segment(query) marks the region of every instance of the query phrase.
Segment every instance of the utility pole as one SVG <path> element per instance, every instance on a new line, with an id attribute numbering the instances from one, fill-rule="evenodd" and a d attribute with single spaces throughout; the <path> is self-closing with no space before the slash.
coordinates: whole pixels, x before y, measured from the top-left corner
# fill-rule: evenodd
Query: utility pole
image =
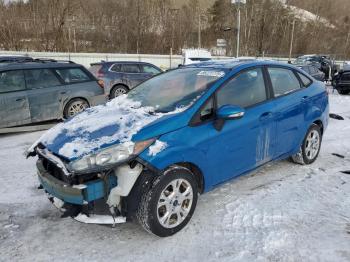
<path id="1" fill-rule="evenodd" d="M 200 50 L 201 46 L 201 15 L 200 10 L 199 8 L 198 17 L 198 47 Z"/>
<path id="2" fill-rule="evenodd" d="M 236 51 L 236 55 L 237 59 L 239 57 L 240 49 L 240 39 L 241 21 L 241 12 L 240 7 L 241 9 L 241 4 L 246 4 L 246 0 L 231 0 L 231 3 L 236 5 L 237 7 L 237 42 L 236 47 L 237 47 Z"/>
<path id="3" fill-rule="evenodd" d="M 140 0 L 138 0 L 137 3 L 137 34 L 136 49 L 138 55 L 139 53 L 139 49 L 140 33 Z"/>
<path id="4" fill-rule="evenodd" d="M 170 69 L 172 66 L 172 58 L 174 46 L 174 42 L 175 20 L 175 16 L 179 10 L 180 9 L 176 9 L 174 8 L 169 10 L 171 14 L 172 19 L 172 23 L 171 38 L 170 56 Z"/>
<path id="5" fill-rule="evenodd" d="M 240 3 L 238 3 L 237 18 L 238 19 L 237 24 L 237 46 L 236 55 L 237 59 L 239 57 L 240 45 L 240 38 L 241 20 Z"/>
<path id="6" fill-rule="evenodd" d="M 290 42 L 289 58 L 289 61 L 287 62 L 291 63 L 292 52 L 293 48 L 294 37 L 295 25 L 295 20 L 293 20 L 292 25 L 291 41 Z"/>

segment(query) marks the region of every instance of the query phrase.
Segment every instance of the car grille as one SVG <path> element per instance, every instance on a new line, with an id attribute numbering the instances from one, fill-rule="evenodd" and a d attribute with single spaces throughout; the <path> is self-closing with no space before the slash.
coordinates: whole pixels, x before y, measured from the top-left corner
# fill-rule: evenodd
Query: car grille
<path id="1" fill-rule="evenodd" d="M 42 161 L 44 169 L 51 175 L 57 179 L 61 181 L 67 182 L 68 183 L 70 182 L 68 178 L 61 169 L 47 159 L 46 158 L 42 158 Z"/>

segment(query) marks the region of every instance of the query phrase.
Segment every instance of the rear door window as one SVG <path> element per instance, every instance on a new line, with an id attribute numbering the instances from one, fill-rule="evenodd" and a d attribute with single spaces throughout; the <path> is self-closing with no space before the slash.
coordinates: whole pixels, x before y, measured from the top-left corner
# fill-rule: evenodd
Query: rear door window
<path id="1" fill-rule="evenodd" d="M 31 70 L 24 70 L 25 77 L 28 90 L 29 89 L 44 88 L 56 86 L 61 85 L 61 83 L 54 73 L 51 70 L 47 69 L 35 69 Z"/>
<path id="2" fill-rule="evenodd" d="M 14 71 L 9 71 L 1 72 L 0 75 L 0 93 L 3 93 L 17 91 L 25 90 L 25 82 L 24 75 L 22 70 L 16 70 Z"/>
<path id="3" fill-rule="evenodd" d="M 269 67 L 268 70 L 270 77 L 275 96 L 276 97 L 282 96 L 284 95 L 300 89 L 301 88 L 301 84 L 292 70 L 284 68 L 279 68 Z"/>
<path id="4" fill-rule="evenodd" d="M 114 64 L 111 68 L 110 70 L 114 72 L 121 72 L 122 71 L 121 68 L 121 64 Z"/>
<path id="5" fill-rule="evenodd" d="M 140 67 L 136 64 L 125 64 L 123 65 L 122 66 L 122 71 L 126 73 L 140 73 Z"/>
<path id="6" fill-rule="evenodd" d="M 350 73 L 344 73 L 341 78 L 342 81 L 350 81 Z"/>
<path id="7" fill-rule="evenodd" d="M 63 79 L 64 82 L 68 84 L 75 83 L 90 81 L 91 81 L 91 79 L 89 75 L 80 68 L 60 68 L 55 70 L 59 76 Z"/>
<path id="8" fill-rule="evenodd" d="M 141 66 L 143 73 L 158 74 L 160 73 L 160 71 L 154 67 L 149 65 L 141 65 Z"/>
<path id="9" fill-rule="evenodd" d="M 233 105 L 240 106 L 244 108 L 260 103 L 266 100 L 267 98 L 266 90 L 264 80 L 263 73 L 261 68 L 256 68 L 244 72 L 233 78 L 220 89 L 217 94 L 217 107 L 219 108 L 225 105 Z"/>

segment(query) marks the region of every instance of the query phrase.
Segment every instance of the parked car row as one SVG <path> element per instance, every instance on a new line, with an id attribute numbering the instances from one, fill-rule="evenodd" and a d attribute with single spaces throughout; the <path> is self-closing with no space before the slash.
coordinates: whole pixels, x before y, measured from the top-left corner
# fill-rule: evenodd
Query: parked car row
<path id="1" fill-rule="evenodd" d="M 297 58 L 295 62 L 296 65 L 312 65 L 325 74 L 325 80 L 327 80 L 332 79 L 335 74 L 338 70 L 338 67 L 330 57 L 325 55 L 305 55 Z"/>
<path id="2" fill-rule="evenodd" d="M 106 99 L 103 87 L 93 75 L 81 65 L 76 64 L 72 62 L 60 62 L 52 60 L 45 60 L 25 59 L 22 58 L 0 63 L 0 128 L 9 127 L 71 117 L 89 107 L 105 103 Z"/>
<path id="3" fill-rule="evenodd" d="M 67 119 L 83 111 L 89 107 L 105 103 L 108 99 L 112 99 L 122 94 L 125 94 L 142 82 L 162 72 L 161 69 L 149 63 L 135 62 L 105 62 L 95 63 L 91 65 L 90 71 L 83 66 L 69 61 L 58 61 L 51 59 L 36 59 L 26 56 L 0 56 L 0 128 L 10 127 L 30 124 L 59 119 Z"/>

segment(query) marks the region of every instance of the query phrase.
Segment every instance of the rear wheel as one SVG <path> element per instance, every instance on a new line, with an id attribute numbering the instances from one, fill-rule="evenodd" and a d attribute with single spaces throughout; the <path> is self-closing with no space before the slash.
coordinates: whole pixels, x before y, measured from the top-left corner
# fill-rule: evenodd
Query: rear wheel
<path id="1" fill-rule="evenodd" d="M 125 86 L 121 85 L 116 85 L 111 91 L 110 95 L 111 99 L 115 98 L 115 97 L 128 93 L 129 89 Z"/>
<path id="2" fill-rule="evenodd" d="M 161 176 L 156 179 L 150 189 L 143 194 L 137 213 L 137 217 L 140 224 L 148 231 L 158 236 L 163 237 L 169 236 L 176 233 L 186 226 L 193 214 L 196 206 L 198 195 L 198 186 L 193 174 L 191 171 L 183 167 L 176 166 L 172 167 Z"/>
<path id="3" fill-rule="evenodd" d="M 295 155 L 292 156 L 293 163 L 294 162 L 300 164 L 307 164 L 305 165 L 311 164 L 316 160 L 319 154 L 321 146 L 322 138 L 322 136 L 321 131 L 319 126 L 315 124 L 313 124 L 309 129 L 303 141 L 303 143 L 301 147 L 299 152 Z"/>
<path id="4" fill-rule="evenodd" d="M 75 98 L 68 102 L 64 110 L 64 118 L 66 118 L 67 119 L 72 117 L 79 113 L 84 111 L 85 109 L 89 108 L 89 105 L 87 101 L 83 99 L 79 98 Z"/>

